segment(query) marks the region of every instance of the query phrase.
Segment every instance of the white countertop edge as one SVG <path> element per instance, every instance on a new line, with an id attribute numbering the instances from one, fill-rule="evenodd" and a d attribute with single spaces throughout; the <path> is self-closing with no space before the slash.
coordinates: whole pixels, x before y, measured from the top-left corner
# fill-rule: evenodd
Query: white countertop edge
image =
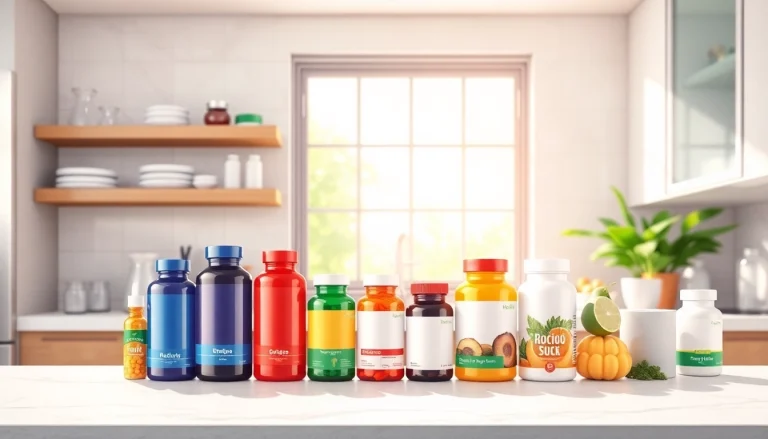
<path id="1" fill-rule="evenodd" d="M 768 331 L 768 315 L 745 315 L 723 314 L 723 330 L 726 332 L 753 332 Z"/>
<path id="2" fill-rule="evenodd" d="M 127 312 L 111 311 L 102 313 L 71 314 L 67 314 L 60 312 L 55 312 L 22 316 L 18 316 L 16 322 L 18 332 L 25 332 L 58 331 L 65 332 L 118 332 L 122 331 L 124 321 L 127 317 Z"/>

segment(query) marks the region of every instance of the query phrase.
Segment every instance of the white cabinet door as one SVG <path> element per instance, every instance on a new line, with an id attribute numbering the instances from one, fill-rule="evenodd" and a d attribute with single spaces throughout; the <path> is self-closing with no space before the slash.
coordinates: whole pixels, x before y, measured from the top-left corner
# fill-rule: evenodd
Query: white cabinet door
<path id="1" fill-rule="evenodd" d="M 744 178 L 762 177 L 768 176 L 768 0 L 744 0 L 743 36 L 744 56 L 743 66 L 744 96 Z"/>
<path id="2" fill-rule="evenodd" d="M 666 18 L 667 9 L 665 0 L 644 0 L 633 12 L 629 19 L 629 179 L 629 204 L 638 205 L 662 199 L 665 195 L 665 187 L 667 179 L 666 168 L 666 137 L 665 133 L 666 115 Z"/>

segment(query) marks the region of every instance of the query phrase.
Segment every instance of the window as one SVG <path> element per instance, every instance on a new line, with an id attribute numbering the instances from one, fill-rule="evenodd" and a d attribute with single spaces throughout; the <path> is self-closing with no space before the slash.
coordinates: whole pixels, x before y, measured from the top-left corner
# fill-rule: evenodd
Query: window
<path id="1" fill-rule="evenodd" d="M 321 60 L 297 63 L 298 102 L 296 155 L 296 247 L 300 250 L 302 271 L 310 278 L 319 273 L 342 273 L 359 282 L 364 274 L 399 273 L 403 284 L 414 280 L 459 282 L 463 278 L 462 259 L 477 257 L 509 258 L 511 279 L 520 268 L 524 233 L 524 135 L 521 123 L 525 66 L 522 62 L 490 62 L 460 61 L 423 63 L 370 61 L 325 62 Z"/>

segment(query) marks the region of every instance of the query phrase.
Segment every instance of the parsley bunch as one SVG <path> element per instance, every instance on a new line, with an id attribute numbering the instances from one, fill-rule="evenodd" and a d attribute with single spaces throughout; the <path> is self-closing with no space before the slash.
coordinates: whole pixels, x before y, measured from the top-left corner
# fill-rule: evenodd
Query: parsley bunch
<path id="1" fill-rule="evenodd" d="M 626 377 L 630 379 L 641 380 L 645 381 L 652 380 L 666 380 L 667 378 L 665 374 L 661 370 L 659 366 L 651 365 L 646 361 L 645 360 L 633 366 Z"/>

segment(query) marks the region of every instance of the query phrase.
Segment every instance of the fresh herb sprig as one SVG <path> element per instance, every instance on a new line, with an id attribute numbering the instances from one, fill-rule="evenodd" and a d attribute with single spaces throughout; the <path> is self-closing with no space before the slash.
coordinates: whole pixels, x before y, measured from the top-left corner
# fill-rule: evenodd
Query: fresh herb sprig
<path id="1" fill-rule="evenodd" d="M 641 380 L 645 381 L 652 380 L 667 380 L 666 375 L 661 370 L 659 366 L 649 364 L 645 359 L 639 363 L 633 366 L 626 377 L 630 379 Z"/>

